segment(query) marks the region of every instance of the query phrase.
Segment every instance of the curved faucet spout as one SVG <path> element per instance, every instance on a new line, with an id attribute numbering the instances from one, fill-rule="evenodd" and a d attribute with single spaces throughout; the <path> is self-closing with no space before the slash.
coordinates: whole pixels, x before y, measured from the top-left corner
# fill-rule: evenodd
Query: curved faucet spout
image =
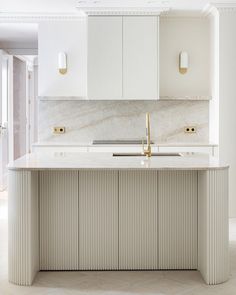
<path id="1" fill-rule="evenodd" d="M 145 149 L 143 146 L 143 154 L 147 156 L 147 157 L 151 157 L 152 153 L 151 148 L 151 137 L 150 133 L 151 135 L 150 126 L 150 114 L 148 113 L 146 113 L 146 133 L 147 145 Z"/>

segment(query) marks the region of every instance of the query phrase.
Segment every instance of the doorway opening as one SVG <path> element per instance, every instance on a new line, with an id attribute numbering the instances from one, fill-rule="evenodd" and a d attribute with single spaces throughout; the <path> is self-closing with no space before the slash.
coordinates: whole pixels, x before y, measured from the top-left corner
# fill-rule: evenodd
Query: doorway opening
<path id="1" fill-rule="evenodd" d="M 2 23 L 0 26 L 0 191 L 6 189 L 7 185 L 7 167 L 8 163 L 26 154 L 31 152 L 31 147 L 33 143 L 37 141 L 38 111 L 37 95 L 38 73 L 37 55 L 38 49 L 38 25 L 30 23 Z"/>

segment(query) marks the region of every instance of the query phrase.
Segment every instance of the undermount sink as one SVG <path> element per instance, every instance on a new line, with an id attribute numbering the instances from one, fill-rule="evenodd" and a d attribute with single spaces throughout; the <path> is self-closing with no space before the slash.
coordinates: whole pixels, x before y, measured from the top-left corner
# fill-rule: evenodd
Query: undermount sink
<path id="1" fill-rule="evenodd" d="M 138 157 L 140 156 L 145 157 L 145 155 L 141 153 L 113 153 L 113 157 Z M 176 157 L 183 156 L 179 153 L 170 153 L 161 152 L 157 153 L 152 153 L 152 156 L 165 156 L 167 157 L 172 156 Z"/>
<path id="2" fill-rule="evenodd" d="M 93 140 L 92 144 L 95 145 L 107 145 L 105 144 L 112 145 L 141 145 L 142 143 L 147 144 L 147 140 L 145 138 L 144 140 L 140 139 L 119 139 L 115 140 Z M 154 142 L 152 141 L 149 143 L 154 144 Z"/>

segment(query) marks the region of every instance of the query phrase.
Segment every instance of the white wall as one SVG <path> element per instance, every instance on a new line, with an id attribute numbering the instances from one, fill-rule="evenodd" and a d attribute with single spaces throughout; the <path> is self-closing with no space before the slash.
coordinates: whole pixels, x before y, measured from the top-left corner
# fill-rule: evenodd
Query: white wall
<path id="1" fill-rule="evenodd" d="M 26 95 L 27 91 L 26 88 L 27 66 L 25 62 L 15 57 L 13 59 L 13 86 L 14 84 L 13 91 L 13 116 L 14 138 L 14 160 L 26 154 L 26 126 L 27 122 L 26 113 Z"/>
<path id="2" fill-rule="evenodd" d="M 39 24 L 38 44 L 39 62 L 39 79 L 38 92 L 39 96 L 76 96 L 85 97 L 87 89 L 86 79 L 87 77 L 87 68 L 86 53 L 87 49 L 86 30 L 86 26 L 87 18 L 76 21 L 48 21 Z M 58 53 L 62 51 L 67 54 L 68 70 L 67 74 L 61 75 L 58 71 Z"/>
<path id="3" fill-rule="evenodd" d="M 160 96 L 175 96 L 179 97 L 188 96 L 208 96 L 211 94 L 210 87 L 210 33 L 209 19 L 202 17 L 167 17 L 160 17 Z M 179 53 L 182 51 L 187 51 L 189 55 L 189 68 L 187 73 L 183 75 L 179 73 L 178 64 L 179 66 Z"/>
<path id="4" fill-rule="evenodd" d="M 209 141 L 219 144 L 219 17 L 218 12 L 214 10 L 213 14 L 209 16 L 210 26 L 210 51 L 211 73 L 211 87 L 212 99 L 209 105 Z"/>
<path id="5" fill-rule="evenodd" d="M 33 131 L 33 135 L 32 142 L 30 143 L 37 142 L 38 140 L 38 98 L 37 100 L 38 92 L 38 65 L 34 65 L 34 69 L 33 72 L 34 74 L 33 79 L 34 77 L 33 83 L 34 87 L 33 100 L 34 100 L 33 109 L 32 114 L 33 112 L 33 124 L 34 128 Z"/>
<path id="6" fill-rule="evenodd" d="M 7 132 L 3 130 L 4 131 L 0 131 L 0 191 L 4 190 L 6 186 L 7 180 L 7 169 L 6 167 L 8 163 L 8 136 Z M 3 99 L 6 103 L 5 97 L 8 96 L 7 91 L 7 84 L 8 82 L 6 78 L 7 68 L 7 63 L 5 59 L 4 58 L 5 53 L 1 49 L 0 52 L 0 125 L 5 124 L 6 120 L 3 115 L 4 112 L 5 114 L 5 108 L 3 108 Z M 5 71 L 5 76 L 4 74 Z"/>
<path id="7" fill-rule="evenodd" d="M 229 188 L 230 198 L 230 217 L 236 217 L 236 133 L 235 129 L 236 125 L 236 9 L 225 9 L 220 11 L 219 20 L 219 152 L 220 158 L 226 161 L 230 164 L 230 179 L 229 177 L 230 184 Z"/>

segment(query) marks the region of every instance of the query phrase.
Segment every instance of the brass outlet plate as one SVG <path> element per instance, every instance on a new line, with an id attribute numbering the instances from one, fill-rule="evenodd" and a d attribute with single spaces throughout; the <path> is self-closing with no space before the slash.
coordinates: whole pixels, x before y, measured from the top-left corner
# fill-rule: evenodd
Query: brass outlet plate
<path id="1" fill-rule="evenodd" d="M 187 133 L 196 133 L 197 131 L 197 130 L 196 126 L 188 126 L 184 127 L 184 132 Z"/>
<path id="2" fill-rule="evenodd" d="M 61 126 L 57 127 L 53 127 L 53 134 L 64 134 L 65 132 L 65 127 L 59 127 Z"/>

